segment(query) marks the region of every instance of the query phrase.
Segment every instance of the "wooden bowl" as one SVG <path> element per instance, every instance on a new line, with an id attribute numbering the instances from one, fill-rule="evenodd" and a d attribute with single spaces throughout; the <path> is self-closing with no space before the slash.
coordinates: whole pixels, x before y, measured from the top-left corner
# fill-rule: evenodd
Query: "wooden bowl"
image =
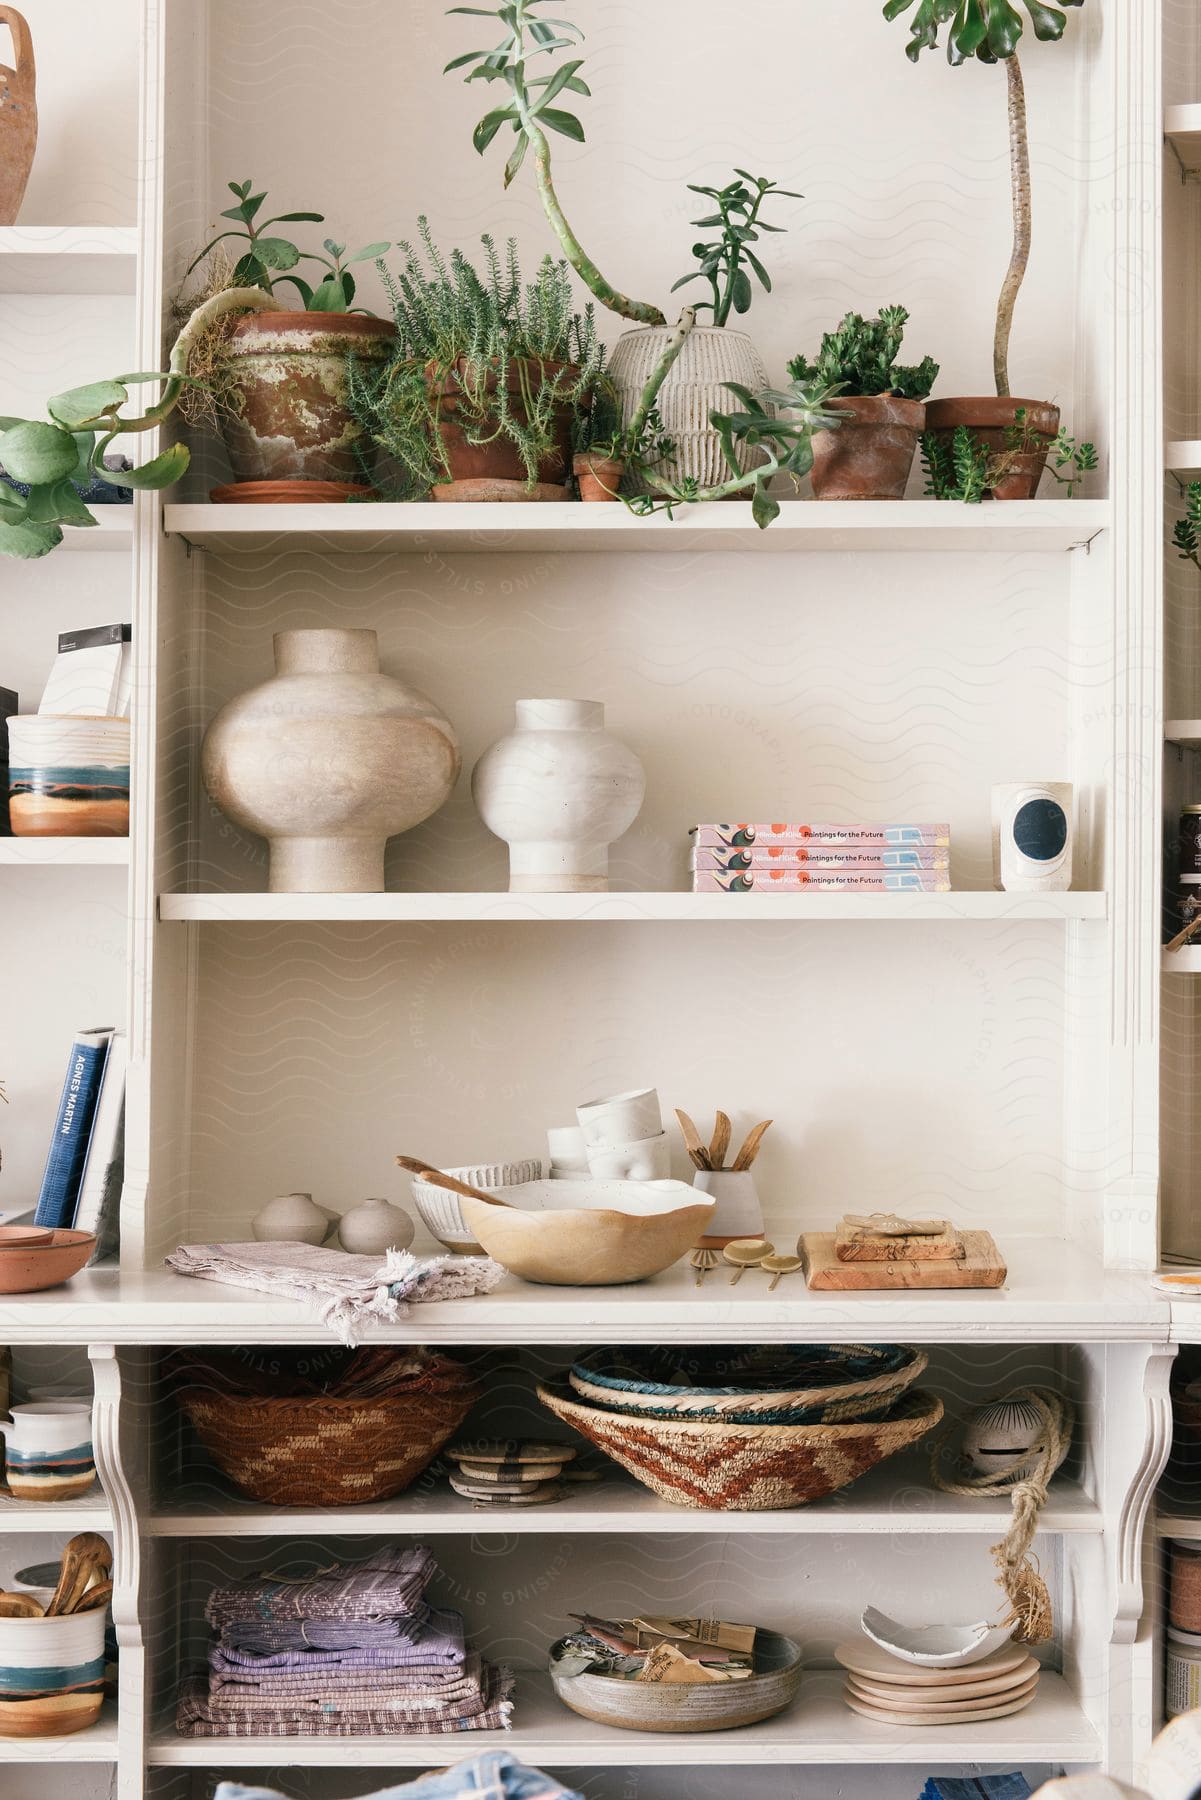
<path id="1" fill-rule="evenodd" d="M 83 1268 L 95 1251 L 96 1241 L 93 1233 L 58 1228 L 53 1232 L 48 1243 L 0 1246 L 0 1294 L 6 1294 L 39 1291 L 61 1285 Z"/>
<path id="2" fill-rule="evenodd" d="M 460 1203 L 465 1222 L 486 1253 L 522 1279 L 538 1284 L 583 1286 L 623 1284 L 643 1280 L 666 1269 L 694 1245 L 710 1221 L 715 1203 L 683 1182 L 558 1181 L 545 1180 L 497 1190 L 502 1206 L 462 1197 Z"/>
<path id="3" fill-rule="evenodd" d="M 556 1658 L 562 1644 L 551 1647 L 550 1671 L 555 1693 L 572 1710 L 593 1721 L 627 1730 L 693 1733 L 723 1730 L 748 1725 L 775 1715 L 788 1706 L 799 1691 L 802 1671 L 802 1650 L 792 1639 L 769 1632 L 760 1632 L 755 1645 L 755 1673 L 743 1680 L 688 1684 L 641 1682 L 590 1672 L 572 1676 L 556 1675 Z"/>

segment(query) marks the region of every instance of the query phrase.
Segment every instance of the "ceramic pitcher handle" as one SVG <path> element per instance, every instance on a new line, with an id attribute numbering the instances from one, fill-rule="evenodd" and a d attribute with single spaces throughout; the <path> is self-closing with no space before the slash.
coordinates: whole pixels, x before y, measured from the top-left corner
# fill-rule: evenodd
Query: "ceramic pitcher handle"
<path id="1" fill-rule="evenodd" d="M 0 24 L 8 24 L 14 45 L 15 68 L 5 71 L 10 77 L 10 84 L 20 99 L 33 93 L 36 76 L 36 69 L 32 37 L 26 18 L 14 7 L 0 3 Z"/>

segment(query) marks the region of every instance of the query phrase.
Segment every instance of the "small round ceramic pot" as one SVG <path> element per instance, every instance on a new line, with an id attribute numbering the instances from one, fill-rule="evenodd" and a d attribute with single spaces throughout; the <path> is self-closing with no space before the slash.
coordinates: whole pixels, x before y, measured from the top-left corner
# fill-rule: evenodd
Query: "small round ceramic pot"
<path id="1" fill-rule="evenodd" d="M 349 1253 L 364 1255 L 382 1255 L 391 1249 L 405 1250 L 409 1247 L 415 1234 L 415 1225 L 406 1211 L 382 1198 L 369 1198 L 346 1212 L 340 1220 L 339 1233 L 340 1246 Z"/>
<path id="2" fill-rule="evenodd" d="M 5 1443 L 5 1471 L 9 1489 L 15 1498 L 41 1502 L 69 1500 L 89 1491 L 96 1477 L 91 1436 L 91 1407 L 88 1401 L 39 1401 L 13 1407 L 11 1420 L 0 1420 L 0 1433 Z"/>

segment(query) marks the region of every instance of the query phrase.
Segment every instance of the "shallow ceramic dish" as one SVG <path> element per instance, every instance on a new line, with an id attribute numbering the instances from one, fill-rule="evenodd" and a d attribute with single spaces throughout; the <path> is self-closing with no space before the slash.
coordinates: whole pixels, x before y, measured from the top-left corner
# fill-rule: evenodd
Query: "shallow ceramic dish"
<path id="1" fill-rule="evenodd" d="M 461 1198 L 457 1193 L 421 1177 L 415 1177 L 412 1186 L 413 1200 L 429 1232 L 446 1248 L 458 1254 L 482 1254 L 481 1246 L 475 1239 L 460 1210 Z M 535 1158 L 511 1162 L 455 1167 L 442 1171 L 470 1186 L 487 1191 L 524 1184 L 542 1179 L 542 1163 Z"/>
<path id="2" fill-rule="evenodd" d="M 887 1419 L 814 1425 L 740 1424 L 685 1419 L 657 1420 L 630 1417 L 586 1405 L 567 1386 L 538 1384 L 538 1397 L 550 1410 L 669 1503 L 690 1508 L 737 1511 L 771 1510 L 802 1505 L 845 1487 L 881 1461 L 915 1443 L 941 1420 L 944 1404 L 932 1392 L 909 1389 Z"/>
<path id="3" fill-rule="evenodd" d="M 651 1419 L 685 1417 L 745 1423 L 802 1424 L 876 1418 L 889 1410 L 928 1365 L 925 1352 L 897 1346 L 848 1346 L 796 1345 L 767 1350 L 696 1348 L 650 1349 L 600 1348 L 584 1354 L 573 1366 L 568 1377 L 571 1387 L 584 1399 L 609 1410 Z"/>
<path id="4" fill-rule="evenodd" d="M 689 1733 L 723 1730 L 748 1725 L 779 1713 L 793 1701 L 801 1683 L 802 1657 L 800 1647 L 788 1637 L 761 1631 L 756 1638 L 754 1674 L 742 1680 L 691 1684 L 640 1682 L 592 1672 L 569 1676 L 556 1674 L 556 1658 L 567 1647 L 562 1640 L 550 1652 L 550 1674 L 557 1697 L 580 1716 L 621 1729 Z"/>
<path id="5" fill-rule="evenodd" d="M 95 1234 L 80 1231 L 60 1229 L 53 1231 L 51 1243 L 0 1248 L 0 1294 L 39 1291 L 61 1285 L 86 1265 L 96 1248 Z"/>
<path id="6" fill-rule="evenodd" d="M 27 1225 L 23 1226 L 16 1225 L 0 1227 L 0 1249 L 50 1245 L 53 1238 L 53 1232 L 50 1228 Z"/>
<path id="7" fill-rule="evenodd" d="M 463 1197 L 459 1202 L 465 1221 L 486 1253 L 522 1279 L 539 1284 L 583 1286 L 623 1284 L 648 1278 L 675 1263 L 704 1233 L 715 1203 L 680 1181 L 642 1183 L 594 1181 L 566 1182 L 544 1180 L 496 1190 L 501 1206 Z"/>
<path id="8" fill-rule="evenodd" d="M 946 1668 L 971 1665 L 990 1655 L 1011 1640 L 1017 1621 L 1005 1626 L 995 1627 L 983 1622 L 965 1625 L 905 1626 L 870 1606 L 863 1611 L 861 1623 L 864 1633 L 884 1651 L 907 1662 L 925 1667 Z"/>

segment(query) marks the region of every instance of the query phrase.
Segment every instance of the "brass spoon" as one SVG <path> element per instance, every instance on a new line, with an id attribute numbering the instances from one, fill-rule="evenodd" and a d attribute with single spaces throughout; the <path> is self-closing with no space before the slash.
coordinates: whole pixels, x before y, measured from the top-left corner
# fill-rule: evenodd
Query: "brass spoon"
<path id="1" fill-rule="evenodd" d="M 762 1258 L 759 1266 L 764 1271 L 773 1275 L 768 1288 L 769 1293 L 773 1291 L 783 1275 L 794 1273 L 802 1267 L 802 1258 L 796 1255 L 780 1254 L 771 1254 Z"/>
<path id="2" fill-rule="evenodd" d="M 691 1252 L 690 1264 L 697 1271 L 695 1286 L 701 1287 L 708 1273 L 720 1264 L 721 1258 L 720 1253 L 714 1248 L 698 1247 Z"/>
<path id="3" fill-rule="evenodd" d="M 735 1274 L 731 1277 L 730 1286 L 735 1285 L 747 1268 L 756 1267 L 766 1257 L 773 1253 L 774 1247 L 769 1241 L 762 1239 L 734 1239 L 722 1249 L 722 1255 L 725 1261 L 735 1268 Z"/>

